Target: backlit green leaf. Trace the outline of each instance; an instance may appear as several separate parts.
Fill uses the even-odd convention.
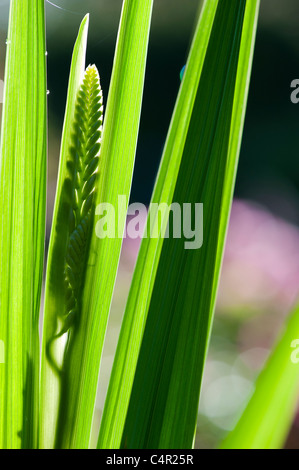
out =
[[[284,328],[278,341],[257,380],[255,390],[245,410],[233,431],[228,435],[222,444],[221,448],[246,449],[270,449],[281,448],[284,443],[297,407],[299,384],[299,360],[298,356],[299,336],[299,307],[293,311]]]
[[[87,36],[89,19],[88,14],[82,21],[74,48],[69,81],[67,103],[63,130],[55,205],[54,210],[48,256],[45,295],[41,373],[40,439],[39,444],[41,448],[50,448],[54,446],[55,434],[61,388],[60,376],[55,369],[55,363],[62,361],[64,342],[55,341],[50,344],[54,336],[59,333],[57,329],[57,317],[64,319],[65,315],[66,301],[64,288],[65,288],[63,276],[64,272],[65,253],[69,226],[67,222],[68,216],[68,209],[70,202],[70,194],[73,190],[73,179],[69,176],[73,173],[68,164],[71,149],[74,144],[72,138],[77,94],[84,77]],[[61,323],[60,328],[64,328]]]
[[[46,86],[44,4],[44,0],[11,0],[6,60],[0,162],[0,320],[0,339],[4,347],[4,364],[0,363],[0,448],[34,448],[37,444],[38,414],[39,352],[39,339],[38,326],[44,249],[46,193]]]
[[[63,369],[67,370],[60,393],[59,432],[56,442],[56,447],[71,448],[86,448],[89,444],[96,394],[101,355],[121,247],[123,230],[126,218],[126,206],[125,211],[118,220],[118,232],[122,236],[114,238],[99,238],[95,231],[97,221],[97,210],[95,214],[95,226],[92,232],[84,284],[81,294],[81,304],[79,326],[75,329],[65,363],[61,357]],[[124,0],[123,6],[104,123],[103,136],[100,154],[98,187],[96,197],[96,204],[107,203],[116,207],[119,193],[129,199],[139,125],[152,5],[153,0]],[[53,392],[44,391],[51,396]],[[46,338],[53,336],[53,331]],[[57,389],[59,396],[59,379]],[[57,288],[55,294],[57,300]]]
[[[194,204],[203,202],[203,246],[199,236],[197,249],[186,249],[184,238],[143,238],[126,309],[108,391],[99,437],[98,446],[102,448],[116,448],[120,446],[127,448],[191,448],[194,437],[201,380],[208,343],[228,218],[230,209],[243,124],[253,48],[258,7],[259,1],[243,1],[214,0],[205,2],[195,34],[167,139],[153,196],[152,202],[171,204],[173,202]]]

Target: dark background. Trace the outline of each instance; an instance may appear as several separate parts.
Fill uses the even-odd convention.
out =
[[[278,214],[295,222],[299,222],[297,207],[299,190],[298,141],[299,107],[290,102],[290,82],[299,76],[298,63],[298,37],[299,5],[297,1],[286,0],[282,2],[262,0],[245,127],[236,187],[236,196],[252,199],[262,203]],[[198,4],[196,0],[156,0],[154,10],[144,93],[143,107],[131,199],[142,202],[149,202],[157,169],[179,85],[179,73],[186,60]],[[47,6],[48,30],[47,43],[48,53],[49,123],[60,133],[64,109],[70,57],[78,25],[82,15],[87,11],[91,12],[90,30],[87,63],[96,63],[99,69],[104,93],[107,97],[121,2],[116,0],[92,1],[60,0],[59,5],[72,9],[77,15]]]
[[[299,76],[298,64],[299,54],[299,3],[295,0],[262,0],[246,119],[236,187],[236,196],[257,201],[291,221],[299,223],[297,207],[299,186],[299,180],[297,132],[299,121],[299,107],[290,102],[290,82]],[[143,105],[132,193],[132,200],[148,203],[150,198],[165,138],[180,82],[179,73],[186,60],[199,4],[199,0],[155,0],[147,67]],[[85,13],[90,12],[90,27],[87,57],[87,63],[95,63],[99,69],[105,99],[107,97],[121,5],[121,0],[53,0],[56,4],[69,11],[62,10],[46,3],[47,23],[48,77],[49,131],[50,135],[49,148],[50,157],[49,170],[50,185],[56,174],[59,151],[59,142],[62,125],[71,55],[79,24]],[[7,21],[9,0],[0,0],[0,39],[3,46],[0,50],[0,78],[3,73]]]

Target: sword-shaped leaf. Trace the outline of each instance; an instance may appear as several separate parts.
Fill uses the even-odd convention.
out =
[[[210,0],[205,2],[195,34],[168,135],[153,196],[152,203],[179,203],[182,211],[185,203],[191,203],[193,212],[189,234],[185,231],[185,238],[163,238],[163,230],[158,238],[143,238],[124,317],[104,410],[98,444],[99,448],[191,448],[194,438],[201,381],[209,338],[226,230],[230,209],[245,111],[259,1]],[[203,243],[202,247],[201,213],[199,205],[197,218],[194,214],[196,203],[203,203]],[[190,234],[195,227],[194,240],[190,240]]]
[[[299,381],[299,360],[298,356],[299,336],[299,309],[297,306],[292,313],[286,324],[276,345],[270,355],[256,382],[255,390],[234,430],[230,432],[222,444],[221,448],[246,449],[275,449],[283,446],[292,422],[298,401]]]
[[[66,295],[66,257],[67,243],[70,249],[71,224],[70,215],[70,208],[73,202],[73,193],[75,189],[74,179],[77,168],[80,162],[77,153],[78,147],[74,133],[78,138],[78,131],[75,116],[78,93],[83,80],[85,69],[85,59],[89,18],[88,14],[82,21],[74,48],[71,66],[61,148],[58,179],[51,234],[48,253],[45,298],[41,371],[41,396],[39,446],[49,448],[53,447],[55,438],[56,424],[60,399],[61,381],[57,364],[61,361],[65,344],[65,336],[59,339],[61,331],[65,328],[70,311],[66,311],[67,300]],[[56,334],[58,341],[53,341]]]
[[[39,337],[38,326],[44,250],[46,191],[46,68],[44,14],[44,0],[11,0],[7,46],[1,140],[0,167],[0,334],[1,344],[4,348],[4,363],[0,363],[0,448],[34,448],[37,444],[38,414],[39,352]]]
[[[56,285],[48,304],[52,311],[51,318],[44,342],[44,362],[56,389],[55,417],[57,416],[57,427],[55,446],[65,448],[88,448],[96,395],[99,370],[102,350],[121,248],[122,236],[126,218],[126,205],[124,211],[118,219],[118,237],[110,238],[99,238],[96,233],[92,217],[90,235],[84,270],[84,280],[80,287],[79,306],[79,316],[76,312],[78,304],[72,295],[79,280],[74,263],[76,256],[75,250],[80,249],[73,240],[68,253],[67,243],[69,228],[65,225],[65,230],[57,232],[57,237],[62,245],[62,257],[57,253],[54,261],[49,258],[48,274],[53,268],[53,263],[64,263],[66,253],[72,254],[68,267],[60,266],[59,273],[66,273],[67,282],[71,288],[70,295],[67,300],[68,310],[65,316],[66,290],[65,283],[61,282],[61,289]],[[128,202],[131,185],[139,125],[149,33],[153,0],[124,0],[105,117],[103,135],[100,154],[98,182],[90,214],[95,215],[94,204],[105,203],[116,207],[119,194],[126,196]],[[92,176],[82,189],[82,195],[92,194]],[[91,162],[82,175],[94,175],[93,162]],[[51,401],[54,392],[43,383],[44,392]],[[63,193],[67,197],[67,181],[65,190],[56,198],[63,205]],[[48,421],[53,419],[45,401],[44,411],[48,414]],[[80,185],[83,176],[77,175],[76,185]],[[54,218],[54,231],[61,221]],[[44,434],[48,434],[46,421],[44,419]],[[66,348],[61,343],[67,334]],[[87,152],[92,154],[97,151],[93,148]],[[59,315],[63,321],[59,328]],[[51,430],[50,445],[54,434]],[[50,288],[51,277],[49,274],[48,283]],[[84,99],[79,103],[84,107]],[[63,180],[68,180],[65,173]],[[49,442],[43,441],[47,447]],[[54,419],[51,424],[53,431]]]

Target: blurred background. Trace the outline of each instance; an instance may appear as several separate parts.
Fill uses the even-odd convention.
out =
[[[292,104],[290,82],[299,77],[299,4],[297,0],[262,0],[245,125],[234,199],[222,272],[212,337],[201,397],[196,448],[215,447],[228,430],[232,429],[254,388],[254,381],[299,293],[299,162],[298,153],[299,105]],[[131,202],[149,203],[167,131],[180,82],[179,75],[187,56],[199,2],[195,0],[155,0],[139,138],[131,197]],[[87,63],[95,63],[99,69],[105,101],[107,96],[122,0],[53,0],[56,6],[46,3],[47,23],[49,134],[47,241],[49,237],[56,182],[60,140],[72,49],[81,19],[88,11],[91,15],[87,59]],[[98,428],[127,294],[138,250],[138,241],[126,240],[123,247],[101,368],[96,418],[93,427]],[[0,0],[0,79],[4,78],[4,68],[9,0]],[[299,413],[294,422],[285,446],[289,448],[299,448]]]

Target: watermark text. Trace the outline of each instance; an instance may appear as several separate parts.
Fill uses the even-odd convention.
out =
[[[170,205],[163,203],[151,203],[148,209],[143,203],[134,203],[129,205],[127,211],[127,199],[125,195],[118,195],[117,208],[109,203],[101,203],[96,207],[95,214],[100,217],[96,224],[96,234],[98,238],[129,238],[133,239],[140,238],[184,238],[184,249],[199,249],[203,243],[203,203],[184,203],[181,205],[175,202]],[[123,222],[126,218],[128,214],[128,222],[125,228],[123,228]]]

